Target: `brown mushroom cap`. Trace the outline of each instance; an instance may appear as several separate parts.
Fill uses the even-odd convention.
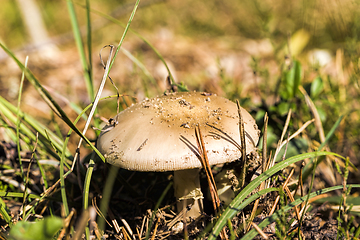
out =
[[[120,113],[115,117],[113,123],[106,126],[98,138],[97,147],[109,163],[125,169],[137,171],[171,171],[183,169],[201,168],[201,164],[197,156],[198,152],[194,131],[195,126],[199,125],[202,133],[210,165],[231,162],[241,157],[241,152],[236,145],[240,145],[238,110],[236,104],[227,99],[206,93],[192,92],[190,93],[174,93],[146,100],[133,105]],[[246,110],[241,109],[246,133],[246,150],[247,154],[254,150],[259,140],[259,131],[254,119]]]

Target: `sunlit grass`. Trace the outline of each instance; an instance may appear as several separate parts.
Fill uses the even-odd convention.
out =
[[[245,186],[214,222],[205,221],[208,227],[196,234],[214,240],[225,226],[229,231],[230,239],[244,235],[244,239],[251,239],[260,233],[253,229],[245,233],[242,226],[232,225],[232,221],[244,209],[252,206],[254,201],[276,193],[286,197],[287,193],[280,188],[290,166],[296,170],[295,182],[288,189],[301,188],[306,192],[290,203],[281,203],[278,210],[258,225],[262,229],[268,225],[293,213],[294,206],[302,203],[306,206],[314,207],[313,199],[322,194],[342,190],[342,196],[331,203],[341,207],[337,213],[339,236],[359,237],[360,227],[349,220],[359,216],[359,211],[352,211],[347,200],[355,198],[359,187],[357,167],[359,167],[358,153],[359,105],[359,55],[356,31],[359,27],[358,11],[354,4],[337,3],[323,8],[309,1],[288,3],[269,1],[192,2],[186,1],[158,2],[141,4],[131,2],[131,9],[125,14],[128,19],[118,19],[102,12],[108,12],[111,1],[103,7],[95,1],[86,1],[84,7],[69,0],[67,4],[69,11],[65,23],[72,24],[76,43],[70,46],[78,49],[85,95],[92,104],[84,107],[84,103],[71,102],[78,115],[74,121],[42,83],[5,44],[9,38],[1,39],[1,46],[6,53],[18,66],[30,84],[50,107],[53,114],[59,117],[49,125],[23,107],[22,80],[19,89],[18,105],[4,96],[0,97],[0,126],[8,141],[18,143],[18,163],[9,166],[1,165],[1,170],[21,170],[21,181],[15,180],[17,175],[1,180],[0,211],[7,233],[19,223],[27,223],[44,217],[48,221],[56,224],[55,232],[62,228],[60,235],[84,232],[87,240],[93,234],[90,230],[94,228],[98,237],[110,231],[104,219],[109,211],[117,211],[116,207],[110,209],[112,189],[116,189],[124,199],[150,198],[151,214],[146,217],[146,209],[139,204],[135,217],[147,220],[146,231],[141,227],[141,236],[147,238],[152,237],[156,217],[159,223],[158,209],[171,210],[173,199],[166,199],[172,179],[160,178],[163,189],[158,189],[158,198],[146,197],[147,190],[161,186],[149,181],[145,191],[140,184],[142,180],[131,184],[126,171],[111,168],[106,176],[106,183],[100,182],[95,169],[106,159],[95,149],[94,140],[86,136],[90,131],[95,137],[103,123],[96,108],[107,77],[118,78],[109,71],[115,68],[120,55],[124,53],[135,70],[122,76],[137,78],[141,83],[135,89],[133,79],[125,81],[130,86],[119,86],[117,79],[113,84],[121,90],[117,93],[108,81],[105,88],[112,89],[112,94],[121,94],[120,100],[120,111],[133,102],[126,95],[142,94],[148,98],[161,93],[170,86],[160,86],[159,82],[164,81],[153,76],[154,68],[149,62],[159,61],[166,70],[171,82],[179,91],[196,90],[207,90],[209,85],[232,100],[238,99],[252,112],[262,130],[264,113],[269,114],[268,137],[265,142],[270,163],[263,173]],[[176,65],[176,55],[194,54],[185,59],[191,61],[196,53],[197,43],[220,41],[219,45],[205,50],[222,55],[222,48],[234,54],[247,49],[240,45],[245,38],[266,39],[271,43],[272,51],[265,56],[254,56],[245,64],[252,70],[254,83],[247,90],[243,85],[242,76],[230,75],[220,58],[210,60],[216,63],[216,75],[206,75],[207,71],[202,69],[198,74],[180,72],[184,78],[176,82],[168,63],[175,63],[175,69],[183,69]],[[93,14],[97,20],[112,22],[102,38],[116,43],[114,57],[110,54],[100,87],[96,87],[93,72],[102,68],[93,63],[92,53],[99,50],[92,42],[102,42],[96,36],[102,29],[92,29]],[[176,36],[189,38],[184,52],[162,52],[154,37],[160,28],[170,28],[176,46]],[[67,217],[73,220],[74,209],[80,213],[90,214],[94,207],[97,211],[97,223],[74,229],[69,219],[58,225],[59,218],[47,218],[47,216],[60,216],[63,220]],[[329,49],[333,54],[332,64],[333,72],[328,66],[311,63],[306,54],[315,47]],[[22,214],[15,217],[10,214],[8,199],[23,204]],[[38,165],[43,183],[32,187],[31,171]],[[24,31],[21,27],[14,30],[15,44],[22,41]],[[46,167],[39,159],[58,161],[57,167]],[[199,63],[195,60],[190,68],[182,61],[186,68],[198,70],[199,66],[208,67],[207,63]],[[116,95],[112,99],[108,112],[116,113]],[[138,41],[130,51],[122,47],[127,41]],[[109,217],[115,221],[128,212],[121,212]],[[82,118],[87,120],[83,131],[77,123]],[[54,3],[53,7],[49,5],[47,14],[54,12],[59,5]],[[80,24],[85,24],[87,31],[86,37],[82,36]],[[55,121],[64,122],[67,130],[60,129]],[[132,223],[133,237],[136,233],[140,225]],[[24,151],[32,152],[30,159],[23,158]],[[120,219],[124,224],[134,218],[128,216]],[[13,24],[19,24],[19,19],[15,17],[8,19]],[[93,194],[102,195],[101,204],[96,203],[97,197]],[[267,186],[256,193],[260,184],[265,182]],[[50,25],[54,18],[44,17]],[[304,162],[305,166],[300,170],[298,162]],[[323,180],[323,176],[330,172],[332,176]],[[183,81],[190,84],[191,88],[181,85]],[[321,16],[333,13],[328,19]],[[290,234],[301,235],[300,230]],[[84,157],[82,153],[94,151]],[[78,147],[76,153],[69,150]],[[124,186],[125,191],[114,183]],[[23,188],[15,186],[18,181]],[[287,224],[281,229],[290,229]],[[301,220],[306,215],[303,210]],[[300,187],[303,181],[306,187]],[[261,143],[259,153],[263,147]]]

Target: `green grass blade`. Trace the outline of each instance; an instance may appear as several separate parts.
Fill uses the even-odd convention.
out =
[[[134,7],[132,12],[129,18],[128,22],[125,27],[123,34],[120,40],[116,50],[113,58],[110,64],[109,70],[110,70],[115,60],[119,50],[120,50],[122,44],[128,31],[130,27],[130,25],[133,19],[137,9],[140,2],[140,0],[137,0]]]
[[[245,208],[247,206],[252,202],[256,200],[258,198],[270,192],[277,191],[278,191],[278,188],[268,188],[259,191],[250,196],[246,199],[238,206],[237,211],[238,212]],[[211,230],[211,224],[210,227],[208,226],[205,231],[202,232],[201,235],[198,236],[197,239],[203,239],[206,234]],[[226,219],[226,221],[231,220],[230,218],[228,219]]]
[[[103,217],[100,217],[98,221],[98,225],[99,229],[104,230],[105,228],[105,219],[107,215],[108,207],[109,202],[110,202],[113,185],[115,181],[119,168],[115,166],[110,166],[110,170],[108,172],[106,181],[102,196],[102,199],[100,205],[100,210],[103,215]]]
[[[173,84],[177,86],[179,91],[183,92],[187,92],[188,90],[185,86],[176,83],[170,70],[164,58],[156,48],[145,38],[142,35],[131,29],[128,30],[138,37],[148,45],[154,52],[162,62],[167,70],[167,71],[172,83]],[[116,24],[125,28],[126,28],[125,24],[124,24],[120,21],[106,14],[101,12],[94,9],[91,9],[91,12],[95,13]]]
[[[318,149],[318,151],[321,151],[324,146],[325,148],[325,146],[329,141],[333,135],[336,129],[337,129],[341,122],[344,117],[344,115],[341,115],[337,120],[328,133],[325,138],[325,141],[321,143],[321,144]]]
[[[61,156],[60,163],[60,181],[61,189],[62,203],[63,201],[66,217],[69,213],[69,211],[68,207],[66,194],[65,187],[65,179],[67,175],[71,173],[71,171],[68,171],[66,174],[64,170],[65,158],[66,157],[63,153]],[[74,121],[74,125],[76,125],[78,121],[82,118],[86,111],[91,108],[93,104],[89,104],[88,106],[83,109],[83,110]],[[70,138],[71,132],[72,134],[72,129],[70,129],[65,139],[63,147],[65,149],[67,145]],[[91,172],[92,174],[92,170],[94,162],[93,163],[92,159],[89,161],[92,161],[90,165],[88,166],[90,167],[91,164]],[[86,175],[87,177],[88,175],[89,168]],[[85,182],[89,184],[91,183],[89,182]],[[91,174],[90,175],[90,180],[91,178]]]
[[[92,94],[94,94],[93,80],[93,76],[92,59],[92,35],[91,26],[90,7],[90,1],[88,0],[86,0],[86,11],[87,29],[87,41],[88,59],[88,66],[90,81],[92,88],[93,93]],[[94,95],[90,95],[92,96]]]
[[[44,88],[42,86],[29,69],[25,68],[23,64],[19,61],[9,49],[2,44],[0,42],[0,47],[13,59],[20,68],[20,69],[24,71],[26,76],[28,80],[35,88],[48,105],[69,127],[73,129],[73,131],[77,134],[95,151],[102,160],[104,162],[105,162],[105,158],[103,156],[95,147],[80,131],[72,122],[68,117],[61,107],[58,104],[51,96],[48,91]]]
[[[306,153],[295,156],[284,160],[284,161],[280,162],[260,175],[253,181],[248,184],[235,198],[230,204],[226,210],[224,211],[215,225],[212,232],[209,237],[209,240],[215,240],[224,226],[226,225],[228,219],[232,219],[238,212],[241,204],[250,193],[254,190],[264,181],[269,178],[276,173],[281,170],[292,164],[307,158],[317,157],[321,156],[330,155],[336,156],[340,158],[344,158],[336,153],[328,152],[312,152],[310,153]]]
[[[341,115],[337,120],[328,133],[325,138],[325,141],[319,146],[318,151],[321,151],[322,148],[326,146],[326,145],[329,141],[333,135],[336,129],[337,129],[341,122],[344,117],[344,115]],[[312,172],[312,166],[314,162],[313,159],[310,160],[304,168],[303,172],[303,176],[302,178],[304,182]],[[318,165],[322,160],[323,159],[318,159],[316,164]]]
[[[236,236],[232,226],[232,224],[230,219],[228,219],[228,225],[230,236],[229,240],[235,240],[235,238]]]
[[[6,105],[7,101],[3,98],[0,95],[0,111],[4,117],[5,117],[10,121],[15,124],[17,121],[17,119],[14,114]],[[27,136],[29,139],[29,141],[35,141],[36,139],[35,134],[28,128],[24,125],[19,125],[20,132]],[[14,142],[16,142],[16,134],[13,136],[15,137]],[[10,127],[11,126],[7,127],[10,128]],[[29,143],[28,141],[27,143]]]
[[[0,213],[1,215],[9,226],[11,227],[12,225],[12,219],[8,213],[6,204],[5,203],[0,196]]]
[[[84,69],[84,74],[86,86],[88,93],[88,94],[90,101],[93,101],[95,96],[93,83],[91,73],[91,66],[87,62],[85,51],[82,40],[81,35],[81,33],[77,19],[76,14],[72,0],[67,0],[67,5],[73,31],[74,37],[79,54],[83,69]],[[88,19],[88,29],[90,24],[90,22],[89,24],[90,19]],[[91,58],[91,55],[89,55],[89,58]],[[88,36],[88,40],[89,42],[89,38]],[[91,44],[90,47],[91,49]]]
[[[297,199],[293,202],[289,204],[275,212],[270,217],[263,220],[258,226],[262,229],[269,225],[270,224],[276,221],[276,219],[283,214],[298,205],[307,200],[308,195],[307,195]],[[310,194],[309,195],[310,199],[322,194],[344,188],[341,184],[340,186],[335,186],[319,190],[316,191]],[[247,233],[243,238],[240,239],[244,240],[249,240],[254,238],[258,233],[255,229],[253,229]],[[355,184],[351,185],[347,185],[348,187],[359,188],[360,188],[360,184]]]
[[[19,198],[23,197],[23,193],[19,192],[8,192],[8,191],[6,192],[0,191],[0,197],[18,198]],[[40,197],[39,195],[33,194],[28,194],[27,197],[33,199],[39,199]]]
[[[157,211],[160,205],[167,193],[170,189],[172,185],[172,182],[170,182],[164,190],[162,194],[158,200],[156,204],[150,220],[149,223],[149,227],[147,232],[146,233],[145,240],[147,240],[149,237],[151,230],[154,219]]]
[[[89,165],[86,174],[84,183],[83,196],[83,208],[84,210],[88,209],[89,203],[89,192],[91,180],[92,175],[95,163],[93,159],[95,157],[93,153],[92,156],[89,162]],[[90,239],[90,233],[88,225],[85,230],[86,239]]]
[[[16,137],[17,141],[16,142],[17,146],[18,156],[20,166],[20,170],[22,178],[25,184],[25,178],[22,163],[21,153],[20,140],[20,126],[21,122],[19,114],[20,110],[21,99],[23,86],[25,75],[23,71],[22,74],[20,82],[18,98],[17,111],[16,116],[17,114],[16,129]],[[26,57],[25,62],[25,67],[27,67],[28,57]]]
[[[126,56],[140,68],[145,75],[156,88],[159,92],[160,90],[157,83],[155,79],[150,73],[144,65],[134,56],[128,51],[126,49],[122,48],[121,49],[121,50],[125,55]],[[149,97],[148,95],[147,97]],[[146,87],[145,88],[146,90]]]
[[[55,148],[59,151],[61,151],[63,147],[63,142],[60,138],[44,125],[38,122],[37,120],[25,113],[24,113],[16,107],[7,101],[7,100],[0,96],[0,109],[5,116],[12,122],[15,124],[17,121],[17,119],[21,119],[25,123],[29,125],[34,130],[39,133],[40,137],[47,138],[46,130],[48,132],[49,136],[53,141],[52,142]],[[22,123],[19,127],[20,132],[24,134],[28,137],[33,141],[35,141],[36,137],[34,133],[27,127]],[[66,147],[66,157],[70,159],[72,155],[70,151]],[[14,114],[17,114],[18,118],[15,118]]]

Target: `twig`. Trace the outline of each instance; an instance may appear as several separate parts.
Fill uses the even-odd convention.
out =
[[[264,239],[268,239],[267,235],[253,222],[251,222],[251,224],[256,230]]]
[[[280,141],[274,155],[272,162],[273,163],[269,166],[272,167],[274,164],[275,160],[281,149],[287,142],[288,141],[292,140],[294,138],[300,134],[305,128],[313,122],[314,122],[314,119],[307,121],[306,123],[293,134],[288,138],[288,140],[281,142],[281,144],[280,145]]]
[[[154,229],[153,235],[151,239],[152,240],[154,240],[156,235],[157,230],[160,220],[160,218],[158,218]]]
[[[280,198],[279,194],[276,198],[272,208],[268,215],[269,216],[271,216],[274,212],[277,205],[280,199]],[[290,180],[290,179],[292,176],[294,172],[294,169],[292,169],[289,174],[289,175],[283,184],[282,189],[284,190]]]

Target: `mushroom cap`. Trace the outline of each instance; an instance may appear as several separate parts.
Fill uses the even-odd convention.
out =
[[[97,147],[108,163],[126,169],[136,171],[171,171],[184,169],[201,168],[195,134],[195,127],[199,124],[210,165],[218,164],[235,161],[241,157],[238,110],[236,104],[227,99],[206,93],[192,92],[190,93],[173,93],[146,100],[133,105],[118,114],[111,123],[104,127],[97,141]],[[248,154],[254,150],[258,142],[260,133],[254,119],[245,109],[241,108],[246,135],[246,153]]]

